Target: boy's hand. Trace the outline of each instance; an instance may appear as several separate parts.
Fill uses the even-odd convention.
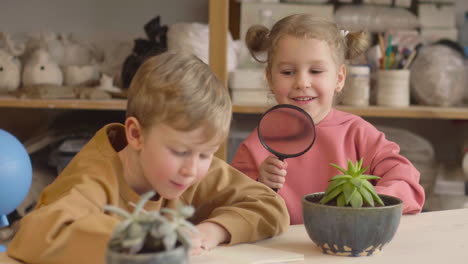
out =
[[[287,173],[286,169],[287,167],[287,162],[279,160],[276,156],[270,156],[264,160],[261,164],[259,170],[259,174],[258,181],[263,183],[273,189],[278,189],[282,188],[285,181],[285,177]]]
[[[230,241],[230,235],[227,230],[223,227],[215,223],[211,222],[204,222],[196,226],[199,231],[199,234],[191,233],[192,242],[192,246],[191,255],[199,255],[204,250],[209,250],[213,248],[222,243]]]

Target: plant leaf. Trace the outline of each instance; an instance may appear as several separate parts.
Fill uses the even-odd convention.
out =
[[[342,193],[343,188],[343,185],[341,185],[336,188],[328,194],[323,196],[322,199],[320,201],[321,204],[325,204],[330,201],[334,198],[341,193]]]
[[[345,169],[338,165],[331,163],[329,164],[334,167],[344,174],[347,174],[347,171]]]
[[[372,175],[368,175],[364,174],[361,176],[361,178],[366,180],[381,179],[381,177]]]
[[[125,219],[128,219],[132,217],[132,215],[126,211],[121,208],[114,206],[108,205],[104,205],[103,210],[104,208],[104,211],[110,212],[120,216]]]
[[[141,196],[141,198],[135,206],[135,207],[132,214],[133,216],[137,216],[140,212],[148,200],[156,194],[156,192],[154,191],[149,191]]]
[[[347,182],[347,183],[343,185],[343,192],[345,196],[346,202],[346,204],[349,204],[350,200],[357,190],[357,189],[351,182]]]
[[[363,186],[363,181],[361,179],[357,178],[352,178],[350,181],[352,184],[358,188],[361,188],[362,184]]]
[[[177,241],[177,237],[176,233],[170,233],[163,238],[163,242],[165,246],[166,250],[172,250],[174,248]]]
[[[339,180],[335,180],[331,182],[327,188],[325,194],[329,193],[334,189],[339,186],[347,182],[347,180],[345,179],[337,179]]]
[[[350,179],[353,177],[350,175],[346,175],[347,174],[343,175],[336,175],[332,177],[329,181],[333,181],[341,179]]]
[[[372,196],[370,192],[363,186],[359,188],[359,192],[360,192],[362,196],[364,201],[370,206],[374,207],[374,201]]]
[[[190,236],[183,230],[179,229],[177,230],[178,238],[181,243],[189,248],[193,247],[192,246],[192,242]],[[199,233],[198,229],[197,228],[197,233]]]
[[[186,218],[188,218],[192,216],[194,214],[195,210],[193,206],[181,206],[179,210],[181,215]]]
[[[364,181],[364,186],[371,194],[374,200],[375,201],[381,205],[383,206],[384,204],[380,197],[375,190],[374,186],[369,182],[368,181]]]
[[[357,163],[356,169],[359,171],[361,170],[363,161],[363,158],[361,158]]]
[[[360,171],[357,172],[358,175],[362,175],[364,172],[368,170],[369,166],[366,167],[358,170]]]
[[[363,200],[361,195],[358,191],[354,191],[352,196],[350,200],[350,202],[353,208],[361,208],[363,203]]]
[[[132,219],[125,219],[117,224],[113,232],[113,236],[122,236],[121,233],[125,233],[127,228],[129,227],[132,222]]]
[[[354,176],[356,171],[355,167],[351,160],[349,158],[347,162],[348,168],[348,174],[351,174],[349,175]]]
[[[346,205],[346,202],[345,197],[343,193],[342,193],[338,196],[337,201],[337,206],[342,207]]]
[[[131,239],[126,239],[122,241],[122,247],[128,249],[128,251],[130,254],[134,254],[140,251],[142,248],[144,244],[144,240],[145,236],[140,236],[142,237],[138,237]]]

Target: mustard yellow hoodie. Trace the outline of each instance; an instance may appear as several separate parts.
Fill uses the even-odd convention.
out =
[[[67,264],[83,264],[104,263],[107,243],[113,230],[119,219],[103,212],[103,206],[107,204],[117,206],[132,212],[131,203],[136,203],[140,197],[125,182],[121,163],[116,151],[123,148],[126,144],[124,127],[120,124],[109,124],[97,132],[95,136],[89,141],[51,185],[45,188],[41,194],[36,208],[22,219],[19,230],[6,251],[9,256],[28,263]],[[218,158],[214,158],[206,177],[192,186],[180,197],[180,201],[185,204],[193,205],[197,210],[191,222],[197,224],[203,221],[215,222],[226,228],[231,236],[230,244],[255,241],[283,233],[289,224],[289,218],[284,201],[268,187],[251,179]],[[177,201],[161,199],[157,201],[151,201],[145,206],[145,210],[158,210],[162,207],[174,207]]]

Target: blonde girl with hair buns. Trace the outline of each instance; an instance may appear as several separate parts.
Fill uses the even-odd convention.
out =
[[[336,110],[333,106],[334,96],[342,91],[346,76],[345,62],[362,54],[368,48],[369,36],[364,32],[347,32],[339,29],[334,22],[307,14],[296,14],[281,19],[270,29],[260,25],[251,26],[246,35],[246,44],[252,55],[257,61],[266,63],[265,72],[269,88],[278,104],[292,104],[305,110],[314,120],[317,138],[311,149],[301,156],[282,161],[268,152],[259,141],[257,131],[253,131],[239,147],[232,161],[232,165],[252,178],[272,188],[279,189],[278,193],[284,198],[288,208],[291,224],[303,224],[301,200],[305,194],[325,191],[329,179],[339,172],[330,165],[331,162],[345,167],[348,159],[355,160],[364,159],[364,167],[369,166],[367,173],[383,177],[375,184],[378,193],[396,196],[404,201],[403,213],[417,213],[421,211],[425,198],[425,193],[419,182],[420,175],[416,168],[404,157],[399,154],[399,146],[393,142],[388,141],[382,133],[369,123],[358,116]],[[266,61],[260,60],[261,54],[266,54]]]

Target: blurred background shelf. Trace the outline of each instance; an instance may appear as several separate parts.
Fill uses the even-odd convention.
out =
[[[22,98],[20,99],[11,97],[0,97],[0,108],[29,108],[52,109],[57,109],[80,110],[125,110],[127,101],[124,99],[96,100],[78,99],[30,99]]]
[[[458,107],[413,106],[400,108],[376,106],[361,107],[341,106],[335,106],[339,110],[366,117],[410,118],[439,119],[449,119],[468,120],[468,106]],[[87,110],[125,110],[126,106],[126,99],[97,100],[77,99],[20,99],[12,97],[0,97],[0,108],[29,108],[52,109]],[[270,107],[264,106],[233,105],[233,113],[238,114],[262,114]]]

